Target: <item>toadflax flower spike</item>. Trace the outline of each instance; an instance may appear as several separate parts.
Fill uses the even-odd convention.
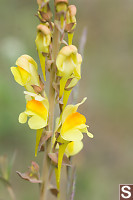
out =
[[[82,60],[81,56],[77,53],[77,48],[73,45],[69,45],[71,46],[66,46],[61,49],[57,57],[56,62],[57,68],[58,70],[57,75],[60,76],[61,76],[60,85],[59,99],[60,98],[61,98],[64,92],[65,87],[67,82],[69,78],[74,78],[79,79],[81,78],[80,73],[80,67]],[[74,82],[73,81],[72,86],[76,83]],[[80,56],[80,60],[79,58]]]
[[[13,75],[16,82],[20,84],[20,85],[25,87],[27,90],[28,91],[32,92],[34,91],[31,85],[35,85],[39,86],[40,85],[39,81],[39,77],[37,71],[38,67],[36,62],[35,62],[33,58],[27,55],[23,55],[17,59],[16,63],[17,67],[11,67],[11,71]]]
[[[38,30],[37,36],[35,41],[39,56],[41,66],[44,78],[44,80],[46,80],[45,69],[45,55],[44,57],[43,53],[45,54],[49,53],[49,46],[51,42],[51,32],[49,28],[45,25],[40,24],[40,25],[37,26],[37,30]]]
[[[26,123],[27,119],[27,117],[30,117],[29,121],[28,119],[28,124],[31,129],[40,129],[46,127],[48,122],[48,115],[49,107],[49,103],[47,98],[43,98],[41,95],[37,95],[33,93],[34,94],[26,92],[25,91],[27,101],[26,108],[26,110],[19,115],[19,122],[22,123]]]

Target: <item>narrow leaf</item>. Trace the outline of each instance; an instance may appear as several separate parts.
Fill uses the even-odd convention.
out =
[[[37,154],[39,144],[42,134],[43,129],[38,129],[36,135],[36,141],[35,152],[35,156],[36,158]]]
[[[66,143],[59,146],[58,162],[58,167],[57,178],[56,176],[57,180],[57,189],[61,188],[60,187],[60,181],[61,169],[63,157],[66,147],[67,147],[68,143]]]
[[[42,54],[42,53],[38,51],[40,62],[43,74],[44,80],[46,81],[45,68],[45,58]]]

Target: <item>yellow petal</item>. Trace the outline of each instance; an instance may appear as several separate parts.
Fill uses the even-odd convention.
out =
[[[35,85],[40,86],[39,78],[38,73],[36,69],[33,65],[29,64],[30,65],[30,69],[31,79],[29,84],[31,85]]]
[[[67,57],[66,58],[64,62],[62,67],[62,71],[64,74],[65,75],[70,76],[73,72],[76,67],[75,59],[75,55],[73,53],[71,56]]]
[[[67,156],[72,156],[78,153],[82,150],[83,146],[83,145],[82,141],[76,141],[74,142],[70,142],[67,146],[65,152]]]
[[[43,129],[38,129],[36,135],[36,141],[35,152],[35,156],[36,158],[37,154],[39,144],[42,134]]]
[[[85,97],[81,102],[75,105],[70,105],[66,106],[63,112],[62,117],[62,123],[64,123],[65,119],[71,114],[76,112],[79,106],[85,102],[87,98]]]
[[[87,125],[85,124],[81,124],[76,126],[75,127],[75,128],[81,130],[79,131],[83,132],[85,131],[81,131],[85,129]]]
[[[26,106],[27,110],[29,110],[35,113],[41,117],[46,120],[47,118],[48,112],[44,105],[42,104],[43,103],[34,99],[30,100],[32,101],[28,101]]]
[[[59,54],[61,54],[68,57],[72,54],[76,54],[75,55],[77,54],[77,50],[76,46],[72,45],[67,45],[69,46],[65,46],[60,50]]]
[[[62,68],[64,60],[65,60],[65,56],[59,53],[56,60],[56,63],[58,70],[62,72],[64,70]],[[60,75],[61,75],[61,74],[60,73]]]
[[[61,137],[65,140],[68,141],[79,141],[83,139],[83,135],[80,130],[76,129],[72,129],[66,132],[62,132],[64,133],[61,132]]]
[[[38,51],[40,62],[43,74],[44,80],[46,81],[45,68],[45,57],[42,55],[43,54]]]
[[[37,70],[38,69],[37,64],[34,60],[33,58],[28,55],[23,55],[19,57],[16,62],[16,65],[22,68],[28,72],[30,73],[30,66],[33,65],[33,67]]]
[[[21,75],[19,70],[18,67],[11,67],[11,71],[13,75],[16,82],[22,86],[24,86],[24,83],[23,83]]]
[[[86,127],[81,129],[81,132],[86,133],[87,133],[88,137],[93,138],[93,134],[89,132],[88,133],[87,124]]]
[[[19,71],[22,79],[23,85],[26,85],[30,80],[30,76],[31,76],[27,71],[22,68],[18,66]]]
[[[29,97],[30,100],[29,101],[33,99],[30,97],[34,97],[36,99],[34,100],[41,101],[45,100],[46,99],[39,94],[34,93],[26,91],[24,91],[25,96],[26,94],[27,100]]]
[[[94,137],[92,133],[88,132],[87,133],[88,137],[93,138]]]
[[[19,123],[26,123],[27,119],[27,114],[26,116],[25,112],[21,112],[23,113],[20,113],[19,118]]]
[[[74,70],[73,76],[79,80],[81,79],[81,78],[80,65],[78,63],[78,65]]]
[[[40,129],[46,126],[47,124],[47,120],[45,120],[39,116],[37,115],[32,116],[29,120],[28,123],[28,124],[31,129],[35,129],[36,131],[36,129]]]
[[[62,114],[62,123],[64,123],[65,119],[70,115],[73,113],[75,113],[77,109],[74,105],[67,105],[64,110]]]
[[[77,112],[70,114],[66,119],[62,125],[61,133],[64,134],[64,132],[69,131],[69,130],[74,128],[78,126],[86,123],[86,118],[81,114]]]
[[[49,45],[51,41],[51,36],[45,36],[42,32],[38,32],[37,35],[35,42],[37,47],[38,52],[43,53],[41,52],[48,53],[49,51]]]

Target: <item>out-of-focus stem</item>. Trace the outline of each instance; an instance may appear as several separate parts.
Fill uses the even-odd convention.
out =
[[[67,166],[67,187],[66,196],[66,200],[73,200],[75,191],[75,167],[71,167]]]
[[[67,183],[66,196],[66,200],[70,200],[71,188],[71,178],[72,168],[69,166],[66,167],[67,173]],[[70,158],[71,160],[71,157]]]
[[[56,77],[56,58],[59,50],[60,42],[60,33],[56,26],[54,26],[53,40],[52,51],[52,58],[54,62],[53,63],[51,67],[50,74],[50,79],[49,96],[49,116],[48,131],[50,131],[53,133],[54,114],[55,100],[55,90],[53,87],[53,82],[55,81]],[[45,149],[43,165],[42,174],[42,180],[41,189],[40,200],[47,200],[47,194],[49,181],[50,169],[50,161],[48,157],[48,154],[51,150],[52,145],[51,142],[51,138],[46,142],[45,147]],[[55,24],[57,19],[56,12],[55,10],[55,12]]]
[[[16,198],[13,190],[11,186],[7,186],[7,189],[9,193],[11,198],[13,199],[11,200],[16,200]]]

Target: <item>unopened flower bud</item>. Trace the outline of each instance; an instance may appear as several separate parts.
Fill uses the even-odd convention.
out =
[[[56,63],[58,71],[58,76],[60,76],[62,77],[60,81],[60,92],[59,97],[61,98],[63,94],[64,90],[66,84],[68,79],[72,77],[73,78],[75,78],[79,80],[81,76],[80,73],[80,68],[82,60],[81,55],[77,53],[77,48],[73,45],[69,45],[71,46],[66,46],[61,49],[57,57]],[[74,81],[73,86],[76,84]]]
[[[40,25],[37,26],[37,36],[35,41],[37,48],[40,60],[40,62],[44,78],[44,80],[46,80],[45,75],[45,58],[42,53],[42,52],[47,53],[49,53],[49,46],[51,42],[51,32],[49,28],[45,25],[40,24]]]
[[[76,12],[77,10],[75,5],[70,5],[69,7],[68,5],[67,18],[67,24],[72,23],[76,23],[76,19],[75,15],[76,17]]]
[[[66,26],[71,28],[70,29],[68,32],[68,42],[70,46],[72,44],[73,34],[75,33],[73,33],[76,26],[76,6],[74,5],[70,5],[69,7],[68,5],[68,10],[66,16]]]
[[[66,12],[68,3],[68,0],[55,0],[55,4],[56,6],[57,12],[61,12],[62,11]]]
[[[65,28],[64,27],[64,21],[68,6],[68,0],[55,0],[55,4],[57,13],[59,13],[60,19],[61,29]]]

